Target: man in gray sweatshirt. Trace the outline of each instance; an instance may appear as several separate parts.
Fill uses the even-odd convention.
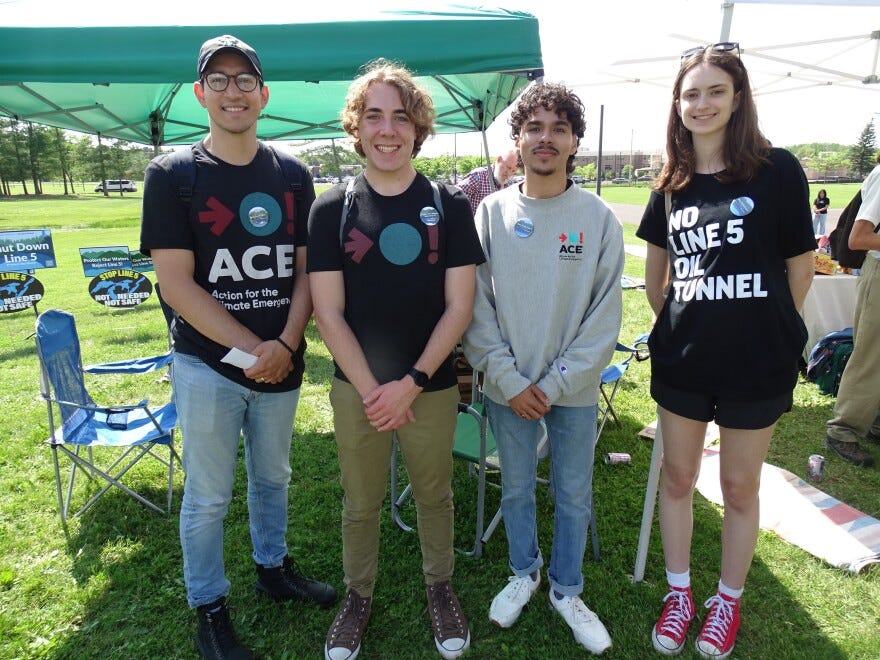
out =
[[[592,480],[600,374],[612,356],[622,318],[621,276],[624,260],[621,226],[609,208],[599,197],[572,184],[568,177],[585,126],[583,106],[579,98],[563,85],[544,83],[533,86],[523,95],[510,116],[511,133],[524,166],[525,182],[488,196],[479,206],[475,220],[487,261],[478,267],[474,316],[462,342],[469,362],[485,374],[484,390],[490,425],[497,443],[502,469],[502,510],[509,546],[509,564],[513,574],[490,606],[489,619],[502,627],[511,626],[540,584],[540,570],[544,563],[538,546],[535,499],[538,422],[545,419],[551,446],[551,474],[555,495],[555,521],[549,569],[550,602],[568,624],[578,642],[595,654],[609,649],[612,641],[600,619],[579,598],[583,588],[582,567],[592,500]]]

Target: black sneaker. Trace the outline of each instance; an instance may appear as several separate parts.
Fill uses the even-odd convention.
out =
[[[827,435],[825,445],[832,450],[842,458],[847,461],[856,465],[869,467],[874,465],[874,457],[862,448],[858,442],[842,442]]]
[[[309,603],[314,603],[325,609],[338,601],[338,595],[336,591],[331,585],[303,576],[296,565],[286,555],[280,567],[268,568],[260,565],[256,566],[258,577],[256,583],[256,590],[277,601],[294,600]]]
[[[865,440],[873,444],[880,444],[880,434],[874,433],[873,431],[869,431],[865,436]]]
[[[225,599],[221,597],[212,603],[197,607],[198,626],[195,640],[197,651],[201,657],[210,660],[250,660],[254,658],[253,654],[241,644],[233,629]]]

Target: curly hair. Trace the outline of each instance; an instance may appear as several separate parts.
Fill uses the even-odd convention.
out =
[[[342,128],[353,138],[355,151],[362,157],[366,157],[356,130],[366,107],[366,97],[368,89],[372,83],[384,83],[395,87],[399,93],[407,117],[413,122],[416,134],[411,158],[415,158],[425,140],[434,134],[435,111],[433,101],[428,93],[417,86],[412,73],[401,64],[380,58],[368,63],[362,67],[363,73],[353,81],[348,90],[344,107],[341,113]]]
[[[667,158],[654,189],[678,193],[690,184],[696,169],[696,157],[691,132],[684,125],[678,110],[682,81],[686,74],[704,63],[719,68],[731,77],[735,94],[739,95],[738,105],[733,111],[726,127],[722,152],[725,169],[715,175],[718,181],[726,183],[750,180],[766,160],[770,149],[770,144],[759,128],[756,108],[747,71],[737,53],[708,48],[683,60],[674,84],[667,127]]]
[[[577,137],[577,145],[584,135],[586,126],[584,115],[585,111],[583,104],[577,95],[563,84],[542,82],[534,85],[525,91],[511,113],[509,121],[511,128],[511,139],[517,139],[523,127],[538,108],[543,108],[548,111],[554,111],[559,117],[564,118],[570,122],[573,134]],[[567,160],[567,173],[571,174],[574,169],[574,153]]]

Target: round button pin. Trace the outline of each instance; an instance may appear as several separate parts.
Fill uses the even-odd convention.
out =
[[[527,218],[522,218],[516,222],[514,229],[516,235],[521,238],[528,238],[534,233],[534,225],[532,220]]]
[[[438,224],[440,217],[439,213],[435,207],[424,207],[420,212],[420,220],[427,226],[434,226]]]
[[[269,221],[269,213],[265,208],[257,206],[250,209],[248,213],[248,221],[255,227],[263,227],[267,225]]]

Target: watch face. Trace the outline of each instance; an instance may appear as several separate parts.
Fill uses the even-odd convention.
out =
[[[429,380],[427,374],[414,368],[409,371],[409,375],[413,378],[414,381],[417,386],[422,388],[426,386]]]

